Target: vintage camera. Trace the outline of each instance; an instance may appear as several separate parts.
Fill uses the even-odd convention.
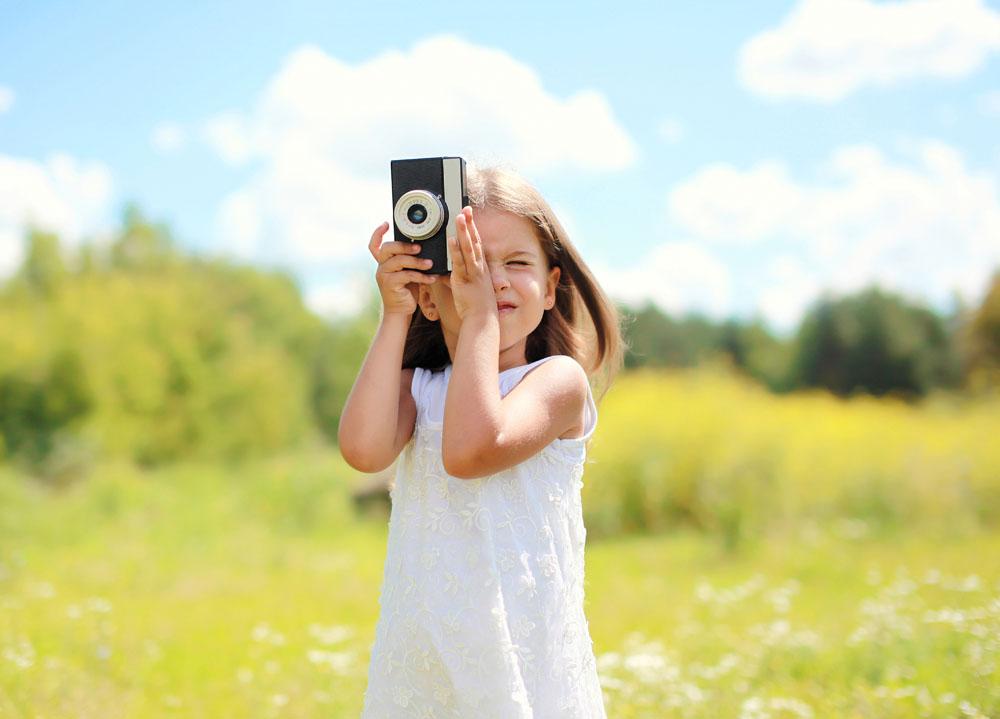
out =
[[[447,241],[457,234],[455,218],[468,203],[466,188],[466,163],[460,156],[395,160],[390,162],[393,205],[394,237],[397,241],[419,242],[421,246],[419,257],[431,259],[434,264],[424,272],[435,274],[447,274],[451,272],[452,264]]]

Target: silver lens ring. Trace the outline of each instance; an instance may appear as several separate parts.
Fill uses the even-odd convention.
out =
[[[425,190],[411,190],[399,198],[394,209],[394,219],[401,232],[412,240],[423,240],[433,235],[439,230],[443,223],[445,212],[441,200],[435,195]],[[417,205],[422,206],[426,211],[426,217],[422,222],[416,223],[410,220],[410,209]]]

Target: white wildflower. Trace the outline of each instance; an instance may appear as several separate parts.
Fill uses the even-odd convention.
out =
[[[334,625],[326,627],[316,624],[311,624],[308,629],[310,635],[318,641],[327,645],[341,642],[351,638],[354,634],[354,630],[347,626],[342,626]]]

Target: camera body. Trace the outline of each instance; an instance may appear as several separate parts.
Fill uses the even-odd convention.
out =
[[[417,256],[432,259],[432,267],[421,271],[433,274],[449,274],[452,266],[447,240],[457,234],[455,218],[468,203],[466,188],[466,163],[460,156],[395,160],[390,162],[393,206],[394,240],[420,243],[421,251]]]

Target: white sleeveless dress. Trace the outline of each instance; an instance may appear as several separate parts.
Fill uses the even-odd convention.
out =
[[[383,587],[362,718],[367,719],[577,719],[606,718],[587,619],[584,614],[584,528],[581,503],[585,443],[594,431],[598,412],[588,389],[585,435],[577,439],[558,439],[521,464],[487,477],[467,481],[447,475],[441,461],[441,436],[446,393],[451,366],[438,373],[416,368],[411,388],[418,409],[414,435],[399,457],[392,502]],[[529,371],[549,358],[499,373],[500,393],[506,396]]]

